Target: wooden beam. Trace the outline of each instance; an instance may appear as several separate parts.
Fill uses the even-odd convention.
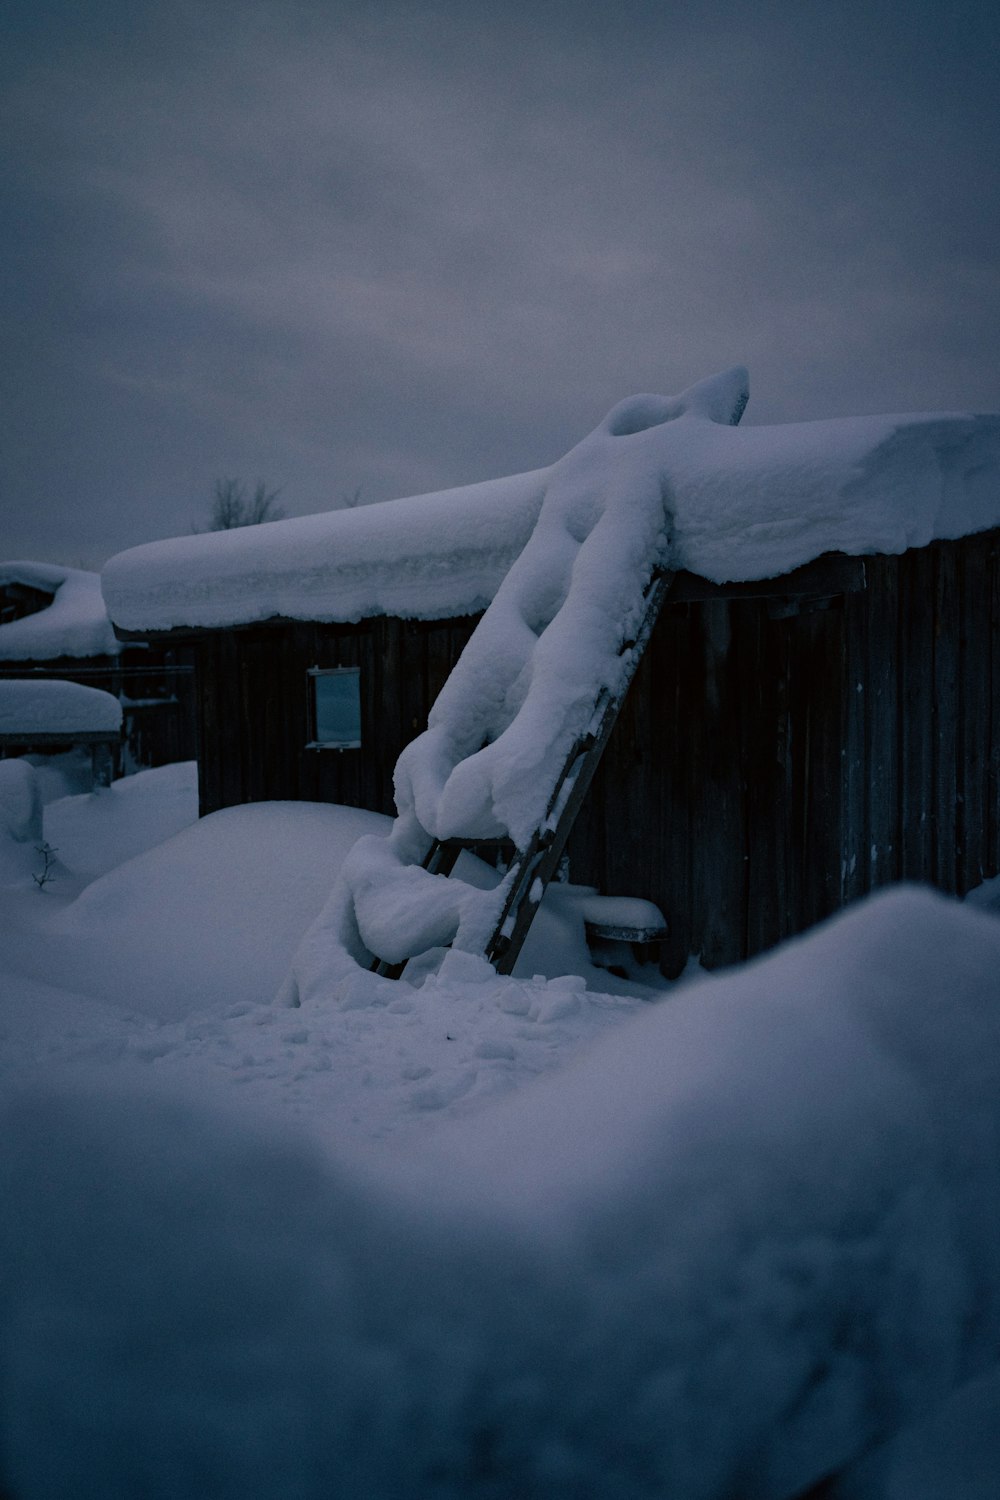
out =
[[[866,588],[865,559],[837,553],[829,553],[783,575],[766,579],[716,584],[687,571],[678,572],[664,606],[722,600],[768,599],[794,601],[827,599],[861,591]]]

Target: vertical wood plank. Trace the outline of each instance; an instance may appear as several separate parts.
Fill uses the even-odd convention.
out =
[[[1000,531],[991,533],[991,544],[987,559],[990,608],[989,723],[989,752],[987,770],[987,804],[986,815],[987,845],[985,859],[987,876],[993,876],[1000,873]]]
[[[933,676],[934,567],[929,548],[911,550],[900,558],[900,658],[902,705],[900,727],[901,741],[902,799],[901,874],[904,879],[926,881],[932,878],[933,747],[932,726],[934,681]]]
[[[841,871],[844,855],[842,840],[842,812],[844,728],[845,616],[843,599],[833,607],[801,616],[799,623],[798,689],[793,731],[804,770],[802,865],[802,896],[799,931],[837,911],[841,898]]]
[[[734,610],[734,628],[739,630],[739,651],[742,658],[738,675],[738,704],[733,727],[742,747],[742,781],[745,788],[745,825],[742,854],[745,869],[746,957],[776,944],[786,926],[790,895],[788,857],[793,840],[789,837],[793,811],[791,803],[788,731],[788,621],[768,619],[766,607],[756,601]]]
[[[989,622],[990,618],[990,552],[994,544],[989,537],[974,537],[964,540],[959,549],[960,626],[959,631],[959,741],[957,749],[960,783],[957,790],[958,848],[957,889],[963,895],[986,878],[988,834],[988,779],[990,656]]]
[[[933,775],[933,854],[932,877],[941,890],[952,892],[956,889],[957,795],[958,650],[958,588],[956,554],[957,544],[952,542],[935,543],[934,610]]]
[[[868,613],[867,654],[868,685],[867,720],[867,780],[869,793],[867,888],[873,889],[898,879],[900,866],[899,771],[898,631],[899,627],[898,588],[899,563],[895,558],[875,557],[866,560]]]
[[[844,607],[844,671],[842,681],[842,716],[843,738],[841,765],[842,786],[841,803],[842,826],[841,903],[846,904],[864,894],[868,888],[870,842],[868,826],[869,798],[868,770],[866,762],[868,697],[867,678],[868,659],[867,642],[867,591],[846,596]]]
[[[654,680],[661,704],[660,725],[655,744],[653,769],[658,781],[658,868],[651,884],[651,894],[667,919],[668,936],[660,959],[665,975],[676,979],[696,950],[692,919],[691,726],[695,707],[688,689],[687,668],[691,658],[692,606],[683,605],[666,608],[652,638]]]
[[[692,907],[694,942],[707,968],[738,962],[746,953],[746,831],[743,756],[738,729],[739,672],[754,669],[754,663],[739,649],[743,630],[755,605],[721,600],[697,606],[699,650],[692,650],[692,668],[702,679],[691,684],[695,706],[692,751]]]

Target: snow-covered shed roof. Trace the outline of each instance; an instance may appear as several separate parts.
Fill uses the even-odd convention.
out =
[[[0,680],[0,736],[117,733],[122,723],[122,709],[118,699],[108,692],[69,681],[41,678]]]
[[[770,426],[735,427],[711,417],[713,387],[729,391],[746,373],[737,369],[675,397],[638,396],[617,406],[596,430],[620,444],[620,483],[645,482],[656,472],[669,516],[672,564],[717,583],[775,578],[831,550],[850,554],[893,553],[1000,525],[1000,415],[940,414],[871,416]],[[552,471],[548,468],[452,490],[227,532],[196,535],[139,546],[110,560],[103,573],[104,597],[117,627],[137,632],[247,624],[275,617],[346,622],[384,613],[409,618],[446,618],[483,608],[530,536]]]
[[[11,584],[21,585],[51,596],[51,603],[33,613],[0,624],[0,661],[41,661],[64,657],[80,658],[116,654],[120,651],[103,599],[99,574],[45,563],[14,561],[0,563],[0,590]]]

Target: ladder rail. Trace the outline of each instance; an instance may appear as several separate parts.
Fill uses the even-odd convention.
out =
[[[623,642],[618,655],[628,658],[615,691],[602,690],[595,701],[590,728],[575,741],[563,764],[547,804],[546,815],[523,849],[513,849],[505,875],[510,881],[504,905],[482,952],[499,974],[509,974],[514,967],[544,892],[554,875],[579,812],[605,750],[675,574],[666,570],[655,570],[644,593],[645,609],[634,639]],[[504,844],[505,840],[433,840],[421,864],[429,873],[450,876],[461,852],[485,845],[495,848]],[[391,962],[375,957],[370,969],[383,977],[399,979],[409,960]]]
[[[622,643],[621,654],[630,653],[623,676],[614,693],[605,691],[596,701],[593,718],[599,717],[597,729],[582,736],[567,758],[551,796],[545,819],[523,851],[517,851],[507,873],[515,871],[504,908],[486,945],[485,955],[500,975],[512,972],[540,901],[557,868],[568,839],[602,757],[673,580],[674,571],[655,571],[647,590],[645,611],[634,641]]]

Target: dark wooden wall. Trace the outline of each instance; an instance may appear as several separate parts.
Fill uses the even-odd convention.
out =
[[[784,618],[763,598],[667,607],[657,628],[571,843],[572,877],[612,893],[645,895],[662,906],[671,928],[663,967],[675,975],[693,952],[710,968],[744,959],[801,930],[879,885],[902,879],[929,881],[945,891],[963,893],[1000,868],[1000,532],[909,552],[900,558],[866,558],[867,589]]]
[[[201,814],[244,802],[285,798],[336,802],[394,813],[392,774],[400,751],[426,724],[428,712],[475,625],[475,616],[432,622],[379,618],[352,625],[293,623],[205,635],[197,642],[200,791]],[[362,744],[361,750],[308,749],[308,669],[312,666],[361,668]]]
[[[570,843],[571,878],[613,894],[639,895],[658,902],[671,925],[663,968],[674,975],[694,953],[710,968],[741,960],[814,923],[875,886],[903,878],[930,881],[944,890],[963,892],[1000,868],[1000,531],[891,557],[866,558],[867,589],[835,598],[827,607],[757,597],[666,606]],[[425,725],[427,712],[476,622],[467,618],[448,622],[368,621],[356,626],[286,625],[206,635],[198,645],[202,811],[267,798],[330,800],[392,813],[392,771],[400,749]],[[359,751],[306,751],[308,666],[361,666],[364,747]]]

